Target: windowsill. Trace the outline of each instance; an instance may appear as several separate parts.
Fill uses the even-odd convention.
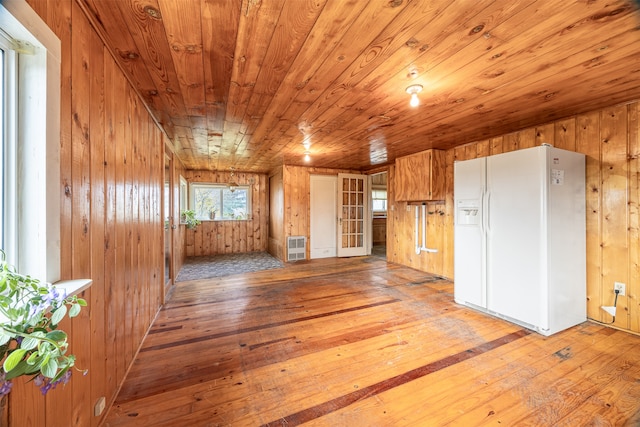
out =
[[[53,287],[54,286],[59,289],[64,289],[67,297],[77,295],[81,293],[90,287],[92,283],[92,279],[75,279],[73,280],[63,280],[53,283]]]

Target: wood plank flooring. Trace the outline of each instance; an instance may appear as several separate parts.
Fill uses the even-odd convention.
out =
[[[285,268],[212,280],[179,283],[152,327],[106,420],[105,426],[419,426],[517,426],[640,426],[640,337],[588,322],[547,338],[507,322],[462,307],[453,303],[453,283],[373,257],[356,258],[315,260],[288,264]]]

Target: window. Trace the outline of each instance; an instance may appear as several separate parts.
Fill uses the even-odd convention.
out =
[[[0,5],[0,31],[2,42],[2,81],[1,134],[2,138],[1,161],[1,201],[2,207],[1,246],[7,252],[8,260],[22,272],[43,280],[54,282],[60,278],[60,115],[60,41],[26,2],[17,0],[3,0]]]
[[[188,197],[187,191],[188,185],[186,179],[181,175],[180,174],[179,181],[179,211],[182,216],[182,212],[186,210],[188,205],[187,203]]]
[[[192,183],[190,186],[190,206],[195,212],[196,218],[203,220],[246,220],[250,219],[251,205],[250,186],[236,186],[232,192],[227,185],[202,183]]]
[[[386,215],[387,209],[387,189],[372,189],[372,207],[374,214],[380,214],[385,213]]]
[[[0,227],[0,242],[2,249],[8,251],[10,256],[15,256],[15,219],[14,211],[15,201],[15,183],[13,178],[15,165],[16,131],[15,119],[17,84],[16,74],[17,70],[17,55],[14,47],[15,43],[10,37],[2,32],[0,36],[0,49],[1,61],[0,72],[2,99],[0,106],[0,134],[1,138],[0,163],[2,172],[0,176],[1,193],[0,204],[2,211],[2,217]]]

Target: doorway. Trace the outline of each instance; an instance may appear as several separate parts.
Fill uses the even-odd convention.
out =
[[[371,254],[371,241],[369,199],[370,200],[368,176],[355,174],[338,174],[338,176],[332,175],[310,175],[310,258],[361,256]]]
[[[175,226],[173,223],[173,205],[174,203],[172,195],[173,181],[173,167],[171,153],[169,152],[164,155],[164,180],[163,203],[164,235],[164,287],[163,302],[169,294],[174,283],[173,242],[173,235],[172,231]]]
[[[370,212],[369,202],[370,198],[369,189],[369,179],[368,175],[352,174],[338,174],[338,194],[337,198],[338,224],[338,235],[337,256],[341,257],[370,255],[371,251]]]
[[[371,189],[372,211],[372,255],[380,257],[386,258],[386,244],[388,208],[387,197],[388,175],[386,171],[371,175]]]

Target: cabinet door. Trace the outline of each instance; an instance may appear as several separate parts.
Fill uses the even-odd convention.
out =
[[[407,193],[407,200],[417,201],[418,200],[427,200],[431,187],[430,176],[431,154],[430,150],[407,157],[407,163],[405,173],[409,174]]]
[[[427,200],[444,200],[446,196],[446,183],[445,178],[446,158],[445,151],[441,150],[430,150],[429,169],[430,176],[429,179],[429,197]]]
[[[440,150],[427,150],[413,155],[401,157],[396,160],[395,188],[396,192],[396,201],[419,201],[444,200],[445,186],[444,176],[445,158],[444,152]]]

